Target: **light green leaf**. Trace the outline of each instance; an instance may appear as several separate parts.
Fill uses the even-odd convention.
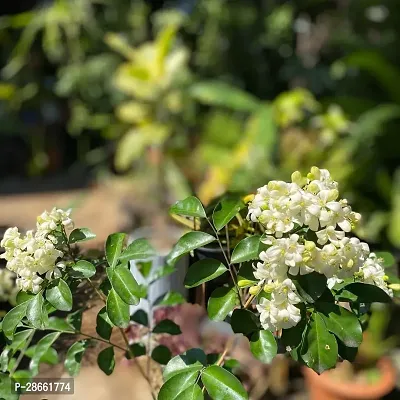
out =
[[[222,106],[233,110],[253,112],[260,106],[260,102],[257,98],[246,92],[240,89],[220,81],[206,81],[194,84],[191,88],[190,93],[192,97],[201,103],[212,106]]]
[[[247,335],[259,329],[259,321],[255,314],[249,310],[241,309],[235,309],[232,314],[231,320],[231,324],[232,328],[235,333],[241,333]]]
[[[8,374],[4,374],[0,373],[0,399],[9,400],[17,400],[21,397],[20,396],[19,394],[15,394],[11,392],[12,382],[10,377]]]
[[[212,292],[210,297],[208,303],[207,309],[209,318],[213,320],[219,321],[223,321],[226,317],[233,309],[239,302],[237,293],[235,287],[219,287]]]
[[[206,368],[201,375],[201,379],[208,393],[213,400],[248,400],[248,395],[239,380],[232,374],[223,368],[216,365],[213,365]]]
[[[247,237],[240,241],[236,246],[233,252],[231,257],[231,261],[233,264],[242,263],[248,261],[255,260],[259,259],[259,255],[261,251],[260,247],[261,247],[262,243],[260,241],[261,236],[257,235]]]
[[[30,337],[30,336],[34,334],[34,330],[32,329],[26,329],[15,334],[11,344],[10,343],[10,348],[14,351],[20,350],[26,343],[26,342]]]
[[[193,386],[189,387],[178,395],[179,396],[174,399],[177,400],[203,400],[204,396],[200,387],[196,384]]]
[[[81,340],[74,343],[69,349],[66,355],[66,358],[64,364],[65,368],[71,377],[75,377],[79,374],[81,366],[81,362],[83,355],[85,351],[88,346],[89,342],[88,340]]]
[[[171,205],[169,212],[172,214],[195,217],[204,218],[206,217],[206,213],[202,204],[198,198],[194,196],[191,196],[181,201],[177,201],[172,207]]]
[[[66,333],[74,333],[75,331],[74,327],[71,325],[65,320],[61,318],[52,316],[54,317],[49,318],[45,328],[47,330],[53,330]]]
[[[270,331],[265,330],[261,330],[256,332],[251,336],[250,345],[251,351],[255,357],[264,363],[269,364],[276,355],[277,353],[277,343],[275,338]]]
[[[103,307],[99,312],[97,315],[96,322],[96,331],[98,335],[102,338],[106,340],[109,340],[111,336],[113,327],[112,323],[109,318],[107,312],[106,307]]]
[[[376,256],[379,258],[383,259],[383,265],[385,268],[392,267],[396,262],[395,258],[391,253],[387,252],[375,252]]]
[[[232,197],[226,197],[219,202],[215,208],[213,212],[213,222],[215,227],[218,232],[227,225],[240,211],[245,206],[243,202],[240,198]]]
[[[153,284],[157,280],[170,275],[176,271],[175,267],[170,265],[166,265],[156,270],[154,274],[152,276],[152,280]]]
[[[48,315],[44,303],[43,292],[39,292],[29,303],[27,309],[26,316],[29,321],[35,328],[40,329],[44,329],[47,324],[48,320]]]
[[[90,278],[95,275],[96,271],[96,270],[95,266],[91,263],[85,260],[79,260],[77,263],[72,266],[73,270],[78,273],[78,276],[81,276],[85,278]]]
[[[168,319],[163,319],[165,320],[161,320],[155,327],[154,326],[153,333],[158,334],[163,333],[167,333],[171,335],[178,335],[182,333],[179,326],[174,322],[173,321]]]
[[[32,372],[33,376],[37,375],[39,371],[39,363],[42,358],[53,344],[57,340],[61,333],[59,332],[53,332],[48,334],[41,339],[40,339],[35,348],[35,352],[31,360],[29,368]]]
[[[108,263],[111,268],[115,267],[121,254],[124,243],[126,237],[126,233],[115,233],[108,236],[105,249],[106,257]]]
[[[168,363],[163,372],[164,380],[167,381],[174,376],[183,372],[197,372],[201,370],[207,362],[206,355],[202,349],[195,348],[187,351],[183,354],[173,357]]]
[[[40,363],[44,363],[52,365],[56,365],[59,363],[59,359],[57,351],[54,348],[50,347],[43,355],[41,359],[40,358]],[[36,346],[31,346],[26,350],[25,355],[28,357],[32,358],[35,354],[36,350]]]
[[[171,358],[171,352],[168,347],[167,347],[163,345],[157,345],[153,350],[151,354],[151,358],[160,364],[163,365],[167,364]]]
[[[118,295],[114,289],[111,289],[108,295],[106,305],[107,313],[112,323],[117,326],[122,328],[126,328],[129,324],[129,305],[122,300]]]
[[[311,321],[307,327],[300,350],[300,354],[306,365],[319,374],[336,366],[338,355],[338,346],[334,335],[329,332],[322,317],[318,313],[314,313]]]
[[[71,311],[72,307],[72,294],[70,289],[68,285],[64,280],[60,279],[56,279],[50,283],[46,290],[46,298],[52,306],[53,305],[56,309],[63,311]]]
[[[180,293],[178,292],[170,291],[165,294],[155,301],[154,304],[156,306],[172,306],[185,303],[186,301],[185,297]]]
[[[141,293],[140,287],[134,278],[132,274],[126,267],[122,266],[117,266],[112,272],[111,278],[110,280],[113,288],[120,298],[126,303],[132,305],[137,305],[139,302],[139,297]]]
[[[155,250],[149,243],[146,239],[141,238],[134,241],[125,249],[119,259],[121,262],[135,260],[144,260],[155,256],[156,254]]]
[[[90,240],[96,237],[96,235],[87,228],[81,228],[77,229],[74,229],[71,233],[69,237],[69,243],[71,244]]]
[[[114,347],[112,346],[111,346],[101,351],[98,356],[97,361],[99,368],[107,375],[111,375],[115,367]]]
[[[35,295],[34,294],[22,291],[19,291],[16,297],[16,304],[18,305],[23,303],[27,301],[32,299]]]
[[[167,260],[168,264],[173,265],[181,256],[190,252],[191,251],[206,245],[216,240],[215,236],[202,232],[197,231],[195,232],[189,232],[182,236],[176,244],[168,256]]]
[[[356,315],[342,307],[331,303],[322,303],[317,305],[318,312],[323,319],[328,330],[333,333],[348,347],[358,347],[362,341],[362,327]]]
[[[186,288],[192,288],[200,285],[205,282],[209,281],[216,278],[224,273],[228,270],[225,265],[218,260],[209,258],[210,259],[206,259],[200,260],[191,265],[187,272],[184,282]]]
[[[178,374],[172,377],[167,381],[165,382],[161,388],[158,396],[158,400],[176,400],[180,394],[190,387],[194,385],[197,379],[199,372],[197,371],[186,371]]]

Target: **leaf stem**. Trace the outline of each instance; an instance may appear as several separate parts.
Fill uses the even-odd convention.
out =
[[[77,332],[77,334],[79,334],[88,338],[99,341],[105,343],[106,343],[123,351],[126,352],[126,349],[116,344],[111,342],[110,340],[106,340],[99,337],[92,336],[92,335],[81,332]]]

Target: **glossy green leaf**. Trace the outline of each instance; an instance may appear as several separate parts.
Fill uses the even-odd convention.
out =
[[[259,330],[261,331],[254,332],[250,340],[250,347],[251,351],[255,357],[264,363],[271,363],[272,359],[276,356],[277,352],[277,343],[275,338],[270,331],[264,330]]]
[[[43,292],[39,292],[29,303],[27,308],[26,315],[29,321],[35,328],[40,329],[44,329],[47,324],[48,320],[48,316],[47,311],[44,304]]]
[[[199,260],[190,266],[185,277],[184,282],[186,288],[192,288],[201,285],[201,284],[216,278],[224,274],[228,270],[224,264],[218,260],[209,258],[207,259]]]
[[[7,371],[10,359],[12,356],[12,349],[8,346],[6,346],[2,351],[0,355],[0,372],[5,372]]]
[[[237,244],[233,252],[231,257],[231,261],[233,264],[242,263],[248,261],[257,260],[261,251],[260,246],[261,243],[260,240],[261,237],[258,235],[246,237]]]
[[[105,251],[107,261],[110,267],[113,268],[115,267],[121,254],[124,243],[126,237],[126,233],[114,233],[109,235],[106,242]]]
[[[240,211],[245,206],[242,200],[237,198],[230,198],[228,197],[223,199],[218,203],[213,212],[213,222],[215,227],[218,232],[227,225]]]
[[[60,279],[56,279],[50,283],[46,290],[46,297],[47,301],[51,304],[57,309],[63,311],[71,311],[73,302],[72,298],[72,294],[70,289],[68,285],[64,280]]]
[[[75,331],[74,327],[65,320],[65,319],[53,316],[49,318],[45,328],[47,330],[53,330],[66,333],[74,333]]]
[[[79,260],[77,263],[72,266],[73,271],[77,272],[77,276],[80,276],[84,278],[90,278],[95,275],[96,271],[96,270],[95,266],[91,263],[85,260]]]
[[[147,327],[149,325],[148,316],[146,312],[144,310],[140,309],[139,308],[130,318],[130,320],[139,324]]]
[[[23,348],[29,338],[34,334],[34,330],[32,329],[27,329],[16,333],[15,334],[12,341],[9,346],[14,351],[21,350],[19,349]]]
[[[186,299],[185,298],[182,294],[178,292],[171,291],[169,292],[157,299],[154,303],[155,306],[172,306],[180,304],[186,303]]]
[[[0,399],[5,400],[18,400],[20,397],[20,395],[11,392],[12,382],[10,376],[7,374],[0,373]]]
[[[130,317],[129,312],[129,305],[122,300],[118,295],[114,289],[111,289],[108,295],[106,305],[107,313],[111,322],[115,325],[122,328],[126,328],[129,324]]]
[[[186,371],[178,374],[174,376],[164,383],[160,390],[158,397],[158,400],[176,400],[180,394],[186,390],[187,388],[192,387],[195,383],[197,379],[199,372],[197,371]]]
[[[360,303],[370,303],[375,302],[386,303],[390,303],[392,300],[387,293],[378,287],[374,285],[355,282],[357,283],[353,283],[346,285],[343,289],[343,291],[347,291],[354,295],[355,297],[353,301]]]
[[[41,359],[40,358],[40,363],[44,363],[52,365],[57,365],[59,362],[59,357],[57,352],[54,348],[50,347],[43,355]],[[36,350],[36,346],[31,346],[26,350],[25,355],[28,357],[32,358],[35,354]]]
[[[197,231],[193,232],[189,232],[182,236],[176,244],[168,256],[167,260],[168,264],[173,265],[179,258],[185,254],[189,253],[191,251],[206,245],[216,240],[215,236],[202,232]]]
[[[130,244],[127,247],[122,253],[119,259],[122,263],[124,261],[139,260],[144,260],[155,256],[156,254],[154,249],[146,239],[141,238],[134,241]]]
[[[316,272],[312,272],[312,273],[304,275],[298,275],[293,281],[299,294],[306,302],[310,303],[314,303],[323,293],[325,291],[327,278],[323,275]]]
[[[248,399],[248,394],[238,379],[232,374],[223,368],[216,365],[213,365],[206,368],[201,375],[201,379],[208,393],[213,400],[244,400]]]
[[[34,376],[38,374],[39,370],[39,363],[42,358],[53,344],[57,340],[61,333],[59,332],[53,332],[48,334],[41,339],[40,339],[35,348],[35,352],[31,360],[29,368]]]
[[[2,322],[2,329],[5,335],[8,339],[12,339],[14,333],[17,326],[22,320],[26,315],[27,308],[29,304],[30,300],[29,300],[15,307],[8,312],[5,316]]]
[[[308,367],[312,368],[316,372],[319,374],[327,370],[336,366],[338,355],[338,345],[335,336],[329,332],[322,317],[318,313],[314,313],[312,319],[305,332],[300,352],[301,357]]]
[[[68,373],[71,377],[75,377],[79,374],[81,366],[81,362],[83,357],[83,355],[88,346],[89,342],[88,340],[81,340],[76,342],[68,349],[65,360],[64,365]]]
[[[200,387],[196,384],[194,385],[189,387],[179,394],[175,399],[176,400],[203,400],[204,396]]]
[[[259,328],[259,321],[256,315],[252,312],[248,310],[242,309],[235,309],[232,314],[231,319],[231,324],[232,328],[235,333],[241,333],[247,335],[258,330]]]
[[[109,340],[111,336],[113,327],[112,323],[109,318],[107,312],[106,307],[104,307],[98,312],[96,320],[96,331],[98,335],[102,338],[106,340]]]
[[[113,271],[110,279],[112,286],[115,291],[124,302],[131,305],[136,305],[140,302],[139,297],[141,293],[140,288],[129,269],[128,269],[123,266],[117,266]]]
[[[18,305],[23,303],[27,301],[32,299],[35,295],[34,294],[22,291],[19,291],[16,297],[16,304]]]
[[[169,212],[172,214],[194,217],[205,218],[206,214],[203,206],[199,199],[194,196],[191,196],[181,201],[177,201],[172,207],[171,205]]]
[[[72,326],[76,331],[81,331],[82,319],[83,310],[81,309],[69,314],[66,319],[66,322]]]
[[[71,244],[90,240],[96,237],[96,235],[87,228],[77,228],[79,229],[74,229],[71,233],[69,237],[69,243]]]
[[[151,358],[157,362],[162,365],[166,365],[169,361],[171,358],[171,352],[168,347],[167,347],[163,345],[157,345],[153,350],[151,354]]]
[[[166,381],[174,376],[183,372],[198,372],[206,365],[207,361],[206,355],[202,349],[195,348],[187,351],[183,354],[173,357],[168,363],[164,369],[163,374],[164,380]]]
[[[348,347],[358,347],[362,341],[362,327],[356,315],[342,307],[339,306],[332,303],[322,303],[317,306],[319,313],[323,319],[328,330],[333,333]]]
[[[115,363],[114,348],[115,347],[111,346],[101,351],[98,356],[97,361],[99,368],[107,375],[111,375],[115,367]]]
[[[207,309],[209,318],[213,320],[219,321],[223,321],[226,317],[233,309],[239,302],[238,295],[234,287],[219,287],[212,292],[210,297],[208,301]]]
[[[134,344],[130,345],[130,351],[133,355],[135,357],[139,357],[146,354],[146,347],[141,343],[132,343]],[[128,352],[125,356],[129,359],[131,359],[131,354]]]
[[[177,335],[181,334],[181,332],[180,328],[176,323],[171,320],[167,319],[163,319],[165,320],[161,320],[154,328],[152,332],[158,334],[163,333],[167,333],[171,335]]]

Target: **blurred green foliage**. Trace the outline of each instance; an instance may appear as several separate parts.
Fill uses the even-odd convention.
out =
[[[400,113],[400,56],[397,49],[400,44],[400,13],[397,0],[342,0],[304,0],[292,1],[270,0],[185,0],[164,2],[116,0],[54,0],[39,4],[34,10],[0,19],[1,56],[4,65],[0,83],[0,133],[20,135],[32,149],[33,161],[27,172],[44,173],[50,169],[48,127],[58,122],[60,135],[67,129],[74,139],[78,161],[93,166],[98,170],[110,169],[109,158],[113,158],[112,169],[120,173],[146,176],[151,192],[160,184],[167,203],[195,191],[205,202],[227,190],[249,192],[269,179],[287,179],[294,169],[305,171],[315,164],[330,169],[334,177],[341,182],[344,194],[365,217],[358,233],[362,238],[386,248],[400,246],[400,143],[397,135]],[[26,123],[26,111],[36,110],[40,122]]]

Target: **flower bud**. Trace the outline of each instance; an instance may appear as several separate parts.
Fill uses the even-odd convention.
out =
[[[257,295],[259,292],[260,291],[260,287],[256,285],[257,286],[253,286],[249,288],[249,293],[252,295]]]
[[[385,276],[384,274],[383,279],[386,283],[389,279],[390,278],[386,275]]]
[[[337,199],[339,195],[339,191],[337,189],[333,189],[329,191],[328,200],[329,201],[333,201]]]
[[[298,171],[296,171],[292,173],[291,178],[292,182],[298,184],[300,187],[300,183],[302,182],[302,176],[300,172]]]
[[[312,241],[305,241],[305,249],[310,252],[314,250],[316,248],[316,244]]]
[[[243,280],[239,280],[238,282],[238,286],[242,288],[245,287],[249,286],[253,284],[253,281],[244,279]]]
[[[246,204],[253,201],[255,196],[254,194],[249,194],[243,198],[243,202]]]
[[[275,288],[275,284],[266,284],[263,289],[266,293],[272,293]]]
[[[400,291],[400,284],[398,283],[394,284],[392,284],[388,285],[388,288],[393,290],[396,291]]]
[[[319,192],[319,186],[315,183],[310,183],[308,186],[308,191],[309,191],[315,194]]]

